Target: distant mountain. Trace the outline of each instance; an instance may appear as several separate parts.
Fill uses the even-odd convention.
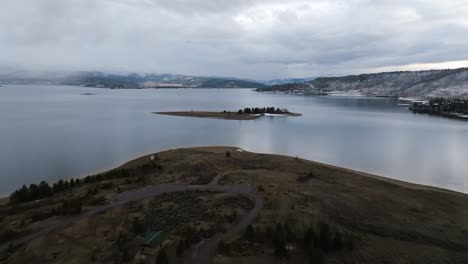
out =
[[[461,68],[457,69],[416,71],[389,72],[370,74],[353,75],[341,77],[322,77],[309,81],[298,83],[275,85],[258,89],[258,91],[281,92],[287,93],[310,94],[351,95],[382,96],[395,97],[432,97],[441,96],[445,97],[462,96],[468,96],[468,68]]]
[[[291,83],[301,83],[313,80],[314,78],[310,77],[312,78],[299,78],[281,79],[272,79],[274,80],[263,81],[262,83],[269,86],[276,85]]]
[[[17,72],[13,74],[0,74],[0,83],[33,84],[41,84],[45,83],[50,84],[76,85],[89,87],[121,89],[156,88],[161,88],[165,87],[172,88],[197,88],[201,87],[214,88],[261,88],[266,85],[253,81],[233,78],[211,77],[201,77],[180,75],[166,74],[110,74],[99,72],[79,72],[67,74],[52,74],[33,75],[22,72]]]
[[[3,71],[0,70],[0,84],[59,84],[65,80],[65,75],[60,73],[31,73],[33,72],[19,70]]]

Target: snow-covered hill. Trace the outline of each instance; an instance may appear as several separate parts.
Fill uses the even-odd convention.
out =
[[[270,87],[257,89],[260,91],[272,91],[298,93],[314,94],[314,91],[331,92],[339,92],[346,93],[350,91],[364,95],[372,96],[411,97],[459,96],[468,96],[468,68],[461,68],[459,69],[419,71],[390,72],[380,73],[355,75],[340,77],[321,77],[307,82],[296,84],[275,85]]]

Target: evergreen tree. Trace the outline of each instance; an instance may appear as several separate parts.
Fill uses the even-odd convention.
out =
[[[165,248],[161,248],[156,258],[156,263],[159,264],[168,264],[169,262],[168,257],[164,249]]]
[[[180,241],[178,244],[177,248],[176,249],[176,255],[179,257],[183,256],[184,250],[185,244],[184,246],[184,241]]]
[[[340,251],[342,248],[342,237],[340,232],[338,231],[337,230],[333,239],[332,246],[334,250]]]
[[[255,237],[255,233],[253,228],[252,225],[248,225],[245,231],[245,234],[244,235],[247,240],[252,241],[253,241]]]
[[[319,239],[320,247],[324,252],[328,252],[330,249],[331,241],[331,237],[330,228],[328,224],[321,222],[319,225],[320,234],[319,235]]]
[[[43,198],[48,197],[52,194],[52,190],[48,183],[44,181],[41,181],[39,185],[39,189],[40,197]]]
[[[314,246],[316,246],[317,242],[317,237],[315,232],[313,228],[311,227],[307,229],[304,235],[303,242],[304,249],[308,249]]]
[[[282,227],[281,223],[278,223],[276,227],[276,228],[273,239],[274,247],[274,254],[279,257],[287,256],[288,254],[286,247],[286,243],[285,238],[283,226]]]
[[[309,263],[312,264],[320,264],[324,263],[324,255],[323,251],[320,248],[312,247],[307,251],[307,254],[309,258]]]

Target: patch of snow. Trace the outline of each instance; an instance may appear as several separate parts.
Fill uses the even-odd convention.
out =
[[[268,116],[285,116],[287,115],[281,114],[276,114],[266,113],[263,115]]]

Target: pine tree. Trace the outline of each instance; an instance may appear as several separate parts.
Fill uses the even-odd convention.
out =
[[[169,262],[168,257],[164,249],[165,248],[161,248],[157,256],[156,261],[157,264],[168,264]]]
[[[253,241],[255,237],[255,233],[253,228],[252,225],[248,225],[247,227],[244,235],[247,240],[252,241]]]

